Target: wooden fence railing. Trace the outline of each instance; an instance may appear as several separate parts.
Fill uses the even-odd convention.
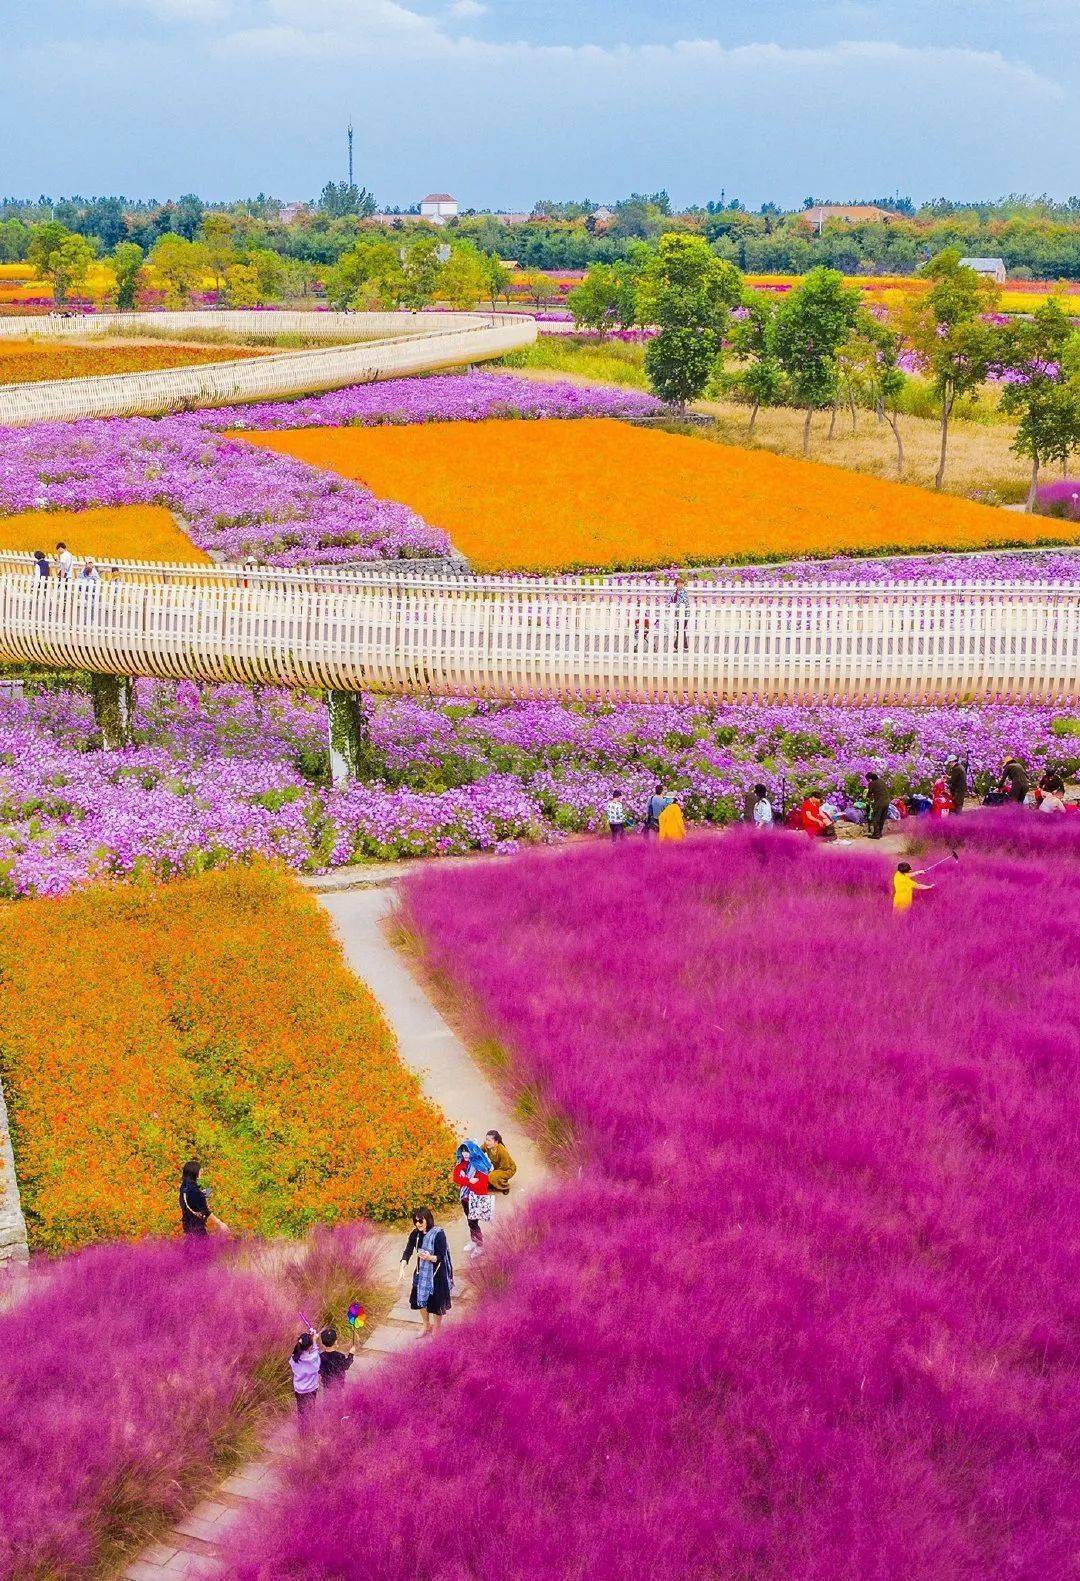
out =
[[[440,576],[380,571],[334,574],[177,567],[117,573],[98,583],[66,582],[13,568],[0,575],[0,659],[118,674],[277,683],[285,686],[444,695],[618,699],[942,702],[972,699],[1065,702],[1080,696],[1080,584],[987,583],[880,586],[691,584],[686,605],[674,604],[670,583]]]
[[[0,320],[0,339],[17,334],[81,340],[143,325],[158,333],[227,331],[248,336],[295,333],[328,338],[356,334],[356,342],[205,365],[0,387],[0,426],[20,426],[36,422],[100,416],[154,415],[177,410],[283,398],[497,357],[535,341],[536,323],[526,316],[449,313],[442,315],[232,311],[212,312],[98,315]]]

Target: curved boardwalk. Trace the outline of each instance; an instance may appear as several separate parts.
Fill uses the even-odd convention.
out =
[[[536,340],[535,320],[518,315],[297,312],[262,310],[211,312],[89,315],[84,317],[0,318],[0,339],[21,337],[81,340],[123,332],[149,331],[156,334],[225,333],[246,338],[293,334],[329,340],[355,336],[354,342],[243,360],[172,369],[0,387],[0,426],[20,426],[38,422],[109,416],[144,415],[317,393],[353,384],[500,357]]]
[[[381,570],[367,573],[292,573],[122,565],[98,586],[39,578],[28,570],[28,557],[4,556],[0,573],[0,658],[119,675],[269,683],[304,688],[500,698],[557,698],[723,702],[743,700],[940,703],[973,699],[1060,702],[1076,698],[1080,684],[1080,583],[984,583],[881,586],[693,584],[685,606],[673,603],[671,583],[467,576]]]

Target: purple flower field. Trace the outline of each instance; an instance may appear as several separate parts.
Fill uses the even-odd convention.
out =
[[[99,1575],[108,1561],[190,1507],[193,1494],[286,1394],[288,1374],[284,1359],[295,1335],[301,1301],[318,1322],[326,1302],[348,1300],[371,1283],[375,1244],[362,1226],[314,1234],[293,1267],[271,1277],[259,1272],[251,1247],[221,1240],[153,1242],[96,1247],[32,1269],[31,1292],[0,1317],[0,1573],[7,1581]]]
[[[790,803],[810,787],[852,795],[870,767],[889,773],[897,790],[927,789],[949,752],[969,753],[971,777],[986,780],[1014,750],[1036,765],[1074,771],[1080,761],[1080,738],[1049,708],[909,709],[621,705],[609,709],[553,703],[491,704],[368,700],[379,778],[338,790],[318,783],[326,746],[324,706],[302,693],[142,681],[136,684],[135,746],[113,754],[94,749],[90,699],[80,691],[42,691],[0,698],[0,892],[57,894],[99,879],[186,875],[236,859],[277,858],[296,870],[324,869],[361,859],[453,854],[604,830],[604,805],[614,792],[637,814],[658,780],[678,790],[690,818],[724,823],[736,816],[742,793],[759,779]]]
[[[376,1375],[349,1399],[346,1422],[316,1435],[291,1470],[294,1485],[239,1536],[227,1572],[243,1581],[461,1580],[465,1577],[797,1581],[1065,1581],[1074,1574],[1078,1408],[1075,1294],[1079,1272],[1075,1067],[1080,1028],[1080,839],[1064,820],[1041,820],[1039,853],[983,836],[907,917],[891,913],[888,862],[776,835],[528,856],[508,865],[428,870],[408,886],[407,917],[477,1031],[506,1050],[506,1073],[540,1123],[552,1116],[563,1180],[524,1210],[479,1270],[480,1304],[419,1353]]]

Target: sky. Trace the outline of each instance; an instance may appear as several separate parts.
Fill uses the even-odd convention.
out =
[[[721,197],[797,207],[806,196],[836,201],[887,196],[977,198],[1019,191],[1065,197],[1080,190],[1080,0],[0,0],[0,195],[118,194],[162,197],[192,190],[209,201],[265,193],[284,200],[306,199],[345,174],[345,124],[354,119],[356,174],[384,205],[408,206],[429,191],[449,191],[463,207],[521,209],[540,199],[589,197],[599,202],[666,186],[677,206]]]

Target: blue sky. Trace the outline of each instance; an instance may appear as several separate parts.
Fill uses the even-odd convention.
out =
[[[1064,196],[1080,189],[1080,0],[592,0],[0,0],[0,193],[23,195],[107,192],[163,196],[191,189],[210,199],[264,192],[302,199],[344,173],[344,124],[351,113],[356,126],[357,172],[383,203],[408,205],[429,190],[450,190],[464,206],[518,208],[544,197],[589,195],[599,200],[666,185],[677,203],[731,195],[794,206],[806,195],[837,199],[887,194],[984,196],[1019,190]]]

